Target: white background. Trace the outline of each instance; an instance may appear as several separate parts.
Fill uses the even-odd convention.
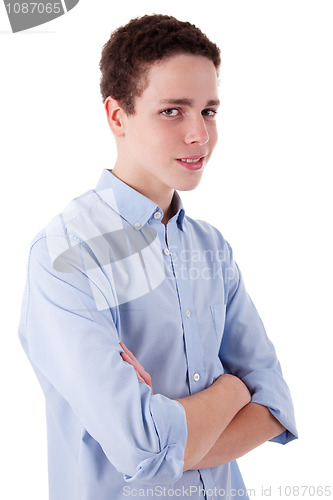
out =
[[[220,142],[198,189],[183,195],[186,212],[193,217],[207,220],[219,228],[232,245],[250,294],[261,314],[270,337],[275,345],[294,399],[300,439],[284,446],[269,442],[238,461],[247,487],[255,489],[255,498],[317,498],[320,494],[303,495],[304,490],[291,492],[287,487],[332,485],[331,355],[332,321],[332,201],[333,63],[333,2],[323,0],[287,0],[173,1],[81,1],[73,10],[52,22],[25,32],[12,34],[3,4],[0,5],[0,65],[1,259],[1,344],[0,349],[2,478],[0,484],[1,499],[47,499],[46,435],[42,392],[19,343],[17,331],[29,246],[32,237],[74,197],[95,186],[103,168],[112,168],[115,158],[115,147],[106,122],[99,92],[99,61],[101,49],[112,30],[136,16],[154,12],[174,15],[197,24],[222,49],[221,96],[222,105],[219,115]]]

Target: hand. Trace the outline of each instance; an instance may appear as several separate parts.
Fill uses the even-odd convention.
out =
[[[121,346],[124,352],[120,353],[123,360],[129,364],[134,367],[138,380],[146,384],[150,387],[151,391],[151,394],[153,394],[152,382],[151,377],[149,373],[145,371],[143,367],[135,357],[131,351],[121,342],[120,341],[120,346]]]

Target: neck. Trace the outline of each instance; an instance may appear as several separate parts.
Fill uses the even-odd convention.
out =
[[[164,215],[162,222],[163,224],[167,225],[168,221],[172,218],[175,213],[175,210],[173,204],[173,198],[169,204],[169,206],[166,211],[161,207],[163,211]]]
[[[120,168],[117,163],[112,171],[112,174],[131,187],[156,203],[160,207],[164,214],[162,221],[162,223],[166,225],[167,223],[174,214],[172,201],[174,193],[174,189],[159,185],[153,185],[151,181],[147,182],[142,176],[137,176],[130,171],[128,171],[124,168]]]

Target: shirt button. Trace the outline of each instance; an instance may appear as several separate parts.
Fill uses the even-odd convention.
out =
[[[191,313],[187,308],[185,315],[186,313],[186,317],[189,318],[191,314]]]
[[[170,252],[168,248],[165,248],[163,251],[165,255],[169,256],[170,254]]]
[[[196,372],[193,376],[193,380],[196,382],[200,380],[200,375],[197,373]]]
[[[161,212],[158,211],[154,213],[154,218],[156,219],[160,219],[161,217]]]
[[[140,221],[139,223],[138,221],[134,223],[134,228],[138,230],[142,228],[140,227],[142,227]]]

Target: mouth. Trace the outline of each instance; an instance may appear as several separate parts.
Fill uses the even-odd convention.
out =
[[[181,158],[177,159],[177,162],[187,169],[192,171],[196,171],[201,169],[203,167],[204,161],[206,155],[202,156],[196,156]]]

